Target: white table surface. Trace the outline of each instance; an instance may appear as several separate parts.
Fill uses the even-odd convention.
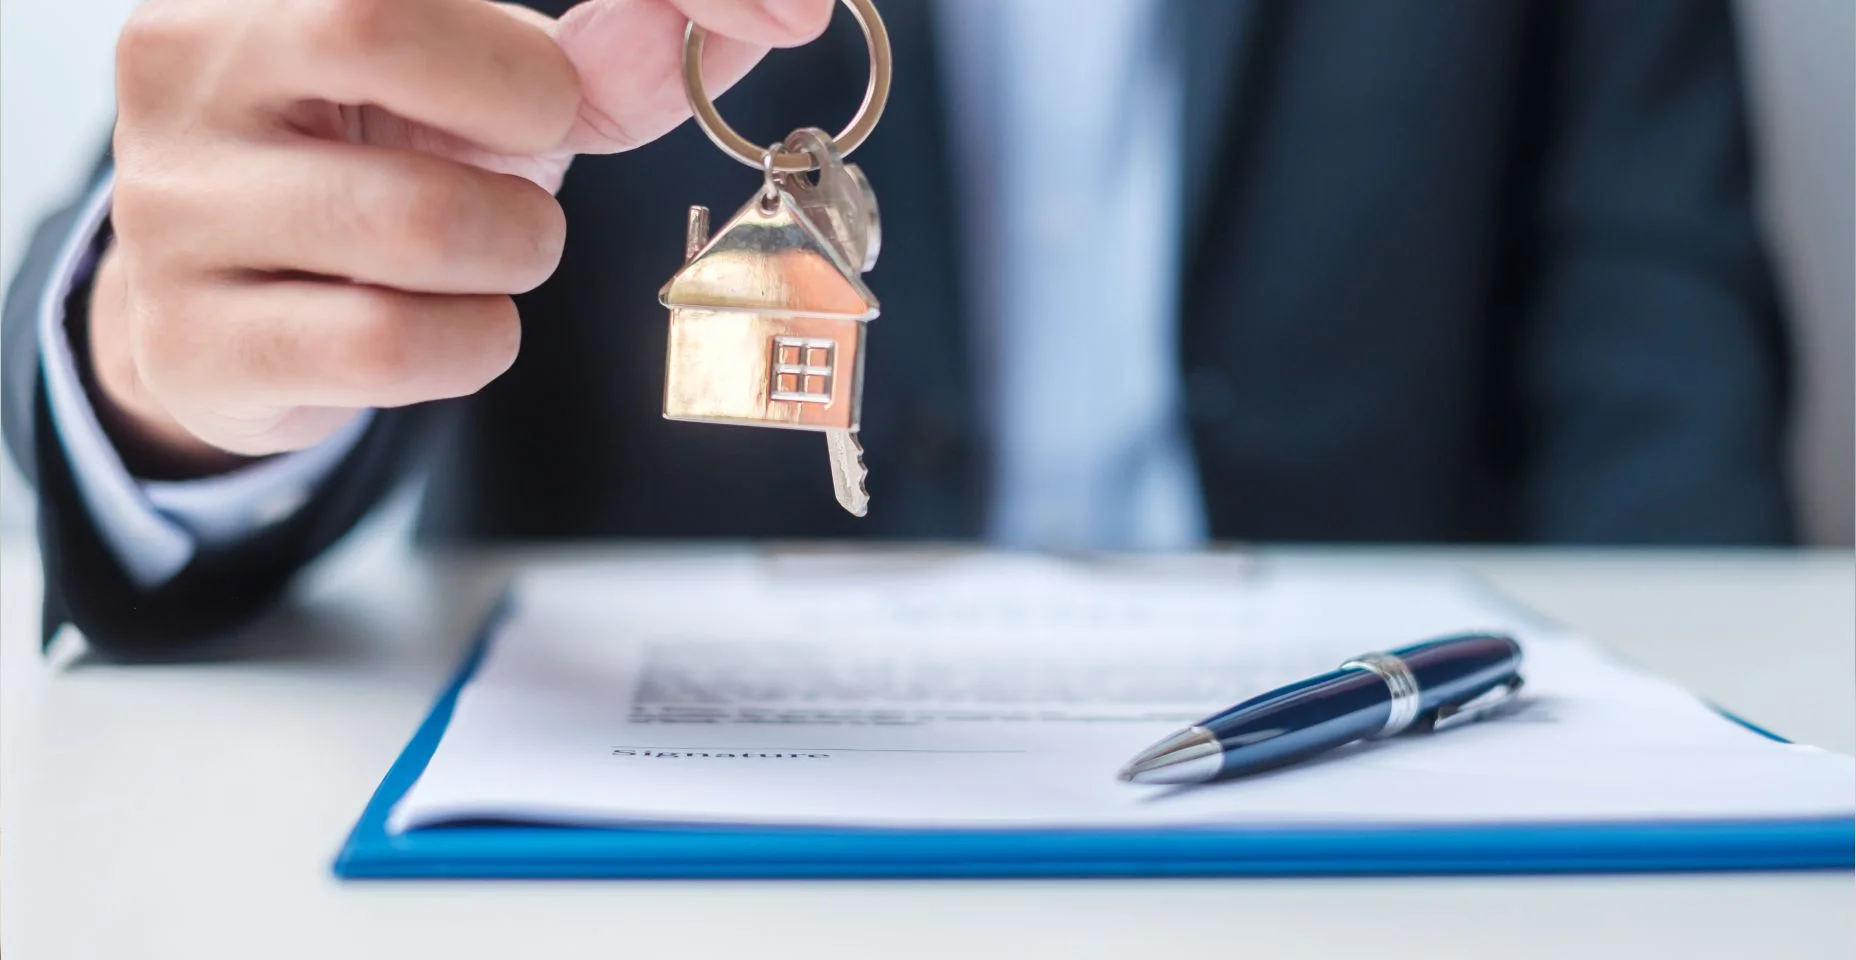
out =
[[[47,665],[37,656],[37,563],[28,544],[0,548],[0,946],[8,960],[185,958],[912,957],[1159,957],[1586,958],[1590,956],[1832,958],[1856,957],[1856,888],[1849,873],[1336,880],[728,882],[336,882],[328,865],[353,820],[455,666],[473,626],[517,555],[416,556],[386,536],[364,537],[317,567],[298,600],[262,625],[241,660],[195,665],[119,667],[78,660]],[[1482,574],[1512,595],[1784,735],[1847,752],[1856,746],[1856,572],[1850,553],[1350,552],[1408,563],[1458,563]]]

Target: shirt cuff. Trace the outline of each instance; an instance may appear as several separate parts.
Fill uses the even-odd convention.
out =
[[[82,385],[65,322],[65,305],[73,290],[91,275],[100,252],[99,235],[109,212],[113,176],[106,176],[86,201],[72,233],[64,245],[42,297],[37,318],[41,366],[53,426],[68,459],[78,494],[104,542],[137,586],[147,591],[163,585],[188,565],[198,549],[236,542],[293,515],[364,434],[374,412],[366,411],[332,437],[312,448],[266,459],[225,474],[193,481],[143,481],[131,476],[104,431]]]

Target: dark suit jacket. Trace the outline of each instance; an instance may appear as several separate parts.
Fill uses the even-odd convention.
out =
[[[1791,532],[1781,452],[1787,351],[1752,212],[1736,44],[1725,0],[1380,0],[1181,0],[1173,5],[1188,83],[1180,368],[1211,529],[1219,539],[1771,544]],[[663,422],[659,417],[666,319],[653,294],[679,263],[686,204],[733,210],[758,182],[689,126],[634,153],[578,160],[560,195],[570,223],[566,256],[553,280],[522,299],[524,352],[510,373],[471,400],[384,413],[336,476],[296,517],[232,549],[205,552],[167,586],[143,593],[124,576],[77,499],[34,366],[33,312],[68,215],[54,216],[40,232],[6,302],[6,435],[39,491],[48,629],[69,620],[117,655],[161,654],[225,634],[270,603],[297,569],[345,532],[416,459],[432,466],[422,530],[442,538],[693,537],[969,538],[980,529],[986,471],[982,412],[972,403],[954,197],[929,1],[883,2],[895,44],[894,100],[877,132],[857,157],[882,196],[887,248],[869,281],[887,306],[870,333],[863,435],[874,490],[871,516],[857,521],[833,503],[822,444],[813,434]],[[819,43],[775,55],[721,105],[757,143],[850,114],[865,77],[861,40],[843,17]]]

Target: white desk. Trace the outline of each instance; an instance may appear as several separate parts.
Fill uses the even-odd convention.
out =
[[[247,659],[199,666],[117,667],[85,663],[50,670],[37,660],[35,557],[19,544],[0,552],[4,597],[0,666],[4,952],[17,960],[182,958],[849,957],[1167,957],[1578,958],[1602,956],[1839,958],[1856,956],[1852,876],[1839,874],[1353,880],[929,882],[336,883],[327,866],[353,819],[447,677],[512,556],[416,558],[377,536],[318,569],[299,603],[264,624]],[[1856,745],[1856,572],[1850,554],[1396,552],[1405,563],[1463,563],[1519,598],[1779,732],[1848,752]]]

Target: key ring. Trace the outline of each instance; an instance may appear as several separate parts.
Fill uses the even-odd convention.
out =
[[[876,126],[886,104],[891,80],[891,52],[886,29],[871,0],[843,0],[865,34],[871,67],[864,99],[849,124],[833,139],[840,155],[847,155],[860,146]],[[706,32],[691,21],[686,28],[682,59],[684,88],[696,123],[718,148],[749,167],[764,168],[766,148],[754,144],[730,127],[722,118],[704,88],[701,73],[702,52]],[[771,169],[785,174],[817,170],[817,163],[809,154],[781,152],[772,156]]]
[[[777,207],[779,198],[778,173],[776,166],[776,159],[780,154],[781,143],[776,143],[762,149],[759,165],[763,173],[763,187],[760,193],[760,205],[763,213],[771,213]]]

